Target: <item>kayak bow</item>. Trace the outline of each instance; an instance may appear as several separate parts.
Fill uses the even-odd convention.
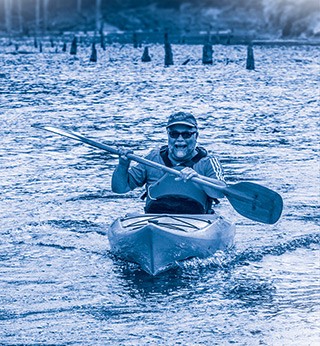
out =
[[[218,250],[222,251],[232,247],[234,242],[235,230],[234,225],[215,214],[187,215],[146,214],[142,215],[136,214],[115,220],[108,229],[108,237],[112,252],[117,256],[125,260],[139,264],[144,271],[151,275],[156,275],[169,269],[175,266],[181,261],[194,257],[201,258],[206,258],[213,255]]]

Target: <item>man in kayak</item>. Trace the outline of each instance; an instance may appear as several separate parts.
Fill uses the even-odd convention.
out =
[[[217,198],[225,197],[222,193],[213,188],[197,184],[190,180],[199,175],[207,177],[207,180],[219,186],[226,186],[223,176],[221,164],[216,157],[207,154],[205,148],[197,147],[198,127],[195,117],[191,114],[183,112],[179,112],[171,115],[168,120],[166,128],[168,136],[168,144],[158,149],[152,150],[146,157],[147,159],[181,171],[181,179],[168,174],[164,174],[161,170],[141,164],[130,167],[130,161],[127,157],[128,151],[122,149],[118,165],[115,170],[112,177],[112,191],[116,193],[126,193],[138,187],[146,186],[146,193],[144,197],[147,197],[145,211],[148,213],[161,213],[194,214],[211,213],[212,202],[218,203]]]

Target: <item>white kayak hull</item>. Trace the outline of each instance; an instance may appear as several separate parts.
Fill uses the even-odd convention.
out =
[[[205,214],[197,215],[146,214],[142,215],[135,215],[129,216],[115,220],[108,229],[108,236],[112,252],[117,256],[128,261],[137,263],[146,272],[152,276],[169,269],[180,261],[194,257],[203,258],[209,257],[219,250],[225,250],[233,245],[235,234],[235,225],[216,215],[217,214],[209,215]]]

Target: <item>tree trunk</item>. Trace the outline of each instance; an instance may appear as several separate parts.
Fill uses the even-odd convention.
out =
[[[82,9],[82,0],[77,0],[77,12],[80,13],[81,13]]]
[[[4,4],[5,10],[5,19],[6,29],[8,33],[10,33],[12,29],[12,0],[5,0]]]
[[[100,14],[101,10],[101,0],[96,0],[96,30],[98,33],[100,26],[100,20],[101,18],[100,19],[101,12]]]
[[[23,24],[22,7],[22,0],[18,0],[17,4],[18,20],[19,31],[20,33],[23,32]]]
[[[39,32],[40,24],[40,0],[36,0],[35,7],[35,16],[36,28],[36,32]]]
[[[44,2],[43,14],[44,24],[44,30],[46,31],[48,28],[48,11],[49,1],[51,0],[43,0]]]

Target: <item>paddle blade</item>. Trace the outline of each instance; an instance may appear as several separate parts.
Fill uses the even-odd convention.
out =
[[[252,220],[268,224],[273,224],[277,222],[281,215],[283,207],[283,202],[281,196],[276,192],[257,184],[248,182],[242,182],[237,184],[230,186],[225,189],[225,194],[231,204],[238,213]]]

